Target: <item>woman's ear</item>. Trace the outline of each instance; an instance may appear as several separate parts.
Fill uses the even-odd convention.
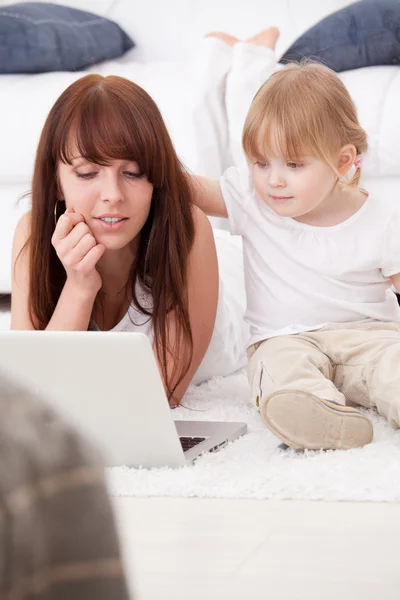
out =
[[[350,144],[344,146],[340,149],[338,163],[337,167],[341,177],[345,176],[353,165],[357,155],[357,151],[354,145]]]
[[[58,202],[60,201],[64,201],[64,195],[61,186],[58,170],[57,170],[55,174],[55,180],[56,194],[56,198]]]

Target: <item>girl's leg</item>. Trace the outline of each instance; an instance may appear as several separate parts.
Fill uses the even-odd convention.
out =
[[[399,371],[400,355],[400,330],[395,340],[390,340],[384,345],[378,342],[376,345],[375,359],[366,367],[366,379],[372,404],[375,405],[379,413],[386,417],[391,426],[397,429],[400,427],[400,375]],[[382,348],[378,352],[378,346]],[[373,349],[369,354],[373,355]]]
[[[224,158],[229,145],[225,103],[225,95],[226,77],[231,68],[232,56],[232,44],[236,38],[223,34],[211,34],[202,41],[201,49],[193,65],[191,74],[192,90],[192,114],[196,152],[191,166],[194,174],[218,179],[224,171]]]
[[[335,371],[333,363],[317,341],[314,332],[282,336],[268,339],[250,350],[249,373],[252,400],[259,409],[262,419],[275,435],[291,448],[324,449],[346,449],[363,446],[372,440],[373,431],[371,422],[358,410],[345,406],[346,400],[336,387],[332,381]]]
[[[262,84],[275,72],[277,63],[274,50],[279,34],[278,28],[272,27],[243,42],[234,44],[231,69],[228,75],[226,85],[226,108],[228,128],[230,156],[228,154],[228,163],[224,164],[225,168],[232,165],[239,167],[245,165],[246,161],[242,147],[242,133],[245,120],[252,101],[256,93]]]
[[[356,323],[346,325],[329,332],[331,337],[330,346],[337,354],[336,382],[349,401],[367,408],[376,408],[379,413],[384,416],[394,428],[400,428],[400,324],[387,322],[372,322],[370,323]]]

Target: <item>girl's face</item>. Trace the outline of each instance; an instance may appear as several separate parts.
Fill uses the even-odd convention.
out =
[[[267,162],[257,162],[252,165],[252,173],[254,188],[262,200],[278,215],[297,219],[305,216],[317,216],[331,196],[338,178],[332,168],[320,159],[306,156],[295,162],[288,161],[282,156],[270,157]]]
[[[62,197],[65,201],[67,208],[72,208],[83,216],[97,242],[103,244],[106,249],[117,250],[125,247],[138,236],[148,217],[152,200],[153,186],[141,172],[137,163],[121,160],[114,160],[105,166],[89,162],[80,156],[74,154],[71,165],[61,162],[58,166],[58,176]]]

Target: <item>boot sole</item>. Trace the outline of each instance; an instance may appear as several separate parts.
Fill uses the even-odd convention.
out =
[[[300,391],[281,391],[273,394],[267,399],[262,409],[265,423],[275,435],[291,448],[316,450],[323,449],[349,449],[361,447],[371,442],[373,438],[373,427],[371,421],[356,409],[335,404],[308,393]]]

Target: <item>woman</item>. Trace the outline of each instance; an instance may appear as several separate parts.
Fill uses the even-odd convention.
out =
[[[217,259],[212,230],[206,216],[192,205],[190,184],[178,159],[158,108],[147,93],[133,82],[114,76],[88,75],[75,82],[64,91],[51,110],[44,126],[37,151],[32,187],[32,209],[19,223],[15,234],[13,252],[12,329],[81,330],[91,329],[143,331],[151,338],[171,407],[179,403],[203,358],[211,339],[216,318],[219,286]],[[219,362],[221,351],[229,354],[229,367],[221,375],[240,367],[244,344],[242,320],[235,315],[239,327],[232,325],[232,316],[220,309],[224,326],[216,328],[219,339],[214,345],[214,356],[209,356],[210,362]],[[235,338],[221,340],[229,329]]]

